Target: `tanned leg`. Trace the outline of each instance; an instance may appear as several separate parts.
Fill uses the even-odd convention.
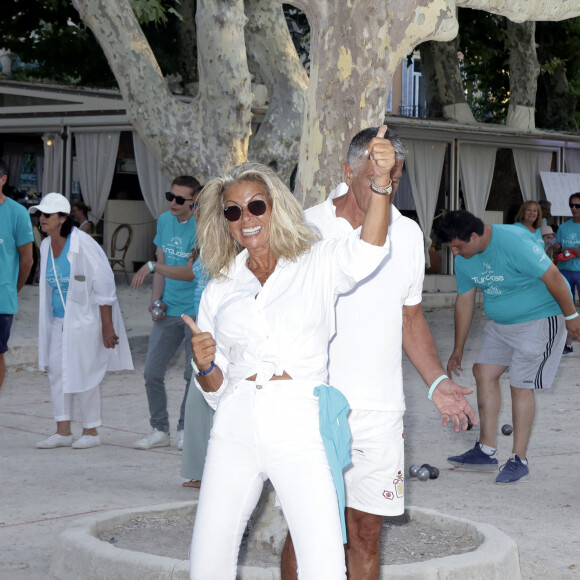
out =
[[[346,508],[345,512],[347,528],[348,542],[346,549],[347,577],[352,580],[378,580],[380,571],[380,539],[383,522],[383,517],[374,514],[370,514],[351,508]]]
[[[383,517],[346,507],[345,514],[347,528],[348,542],[346,549],[347,577],[352,580],[378,580],[380,570],[380,538],[383,521]],[[297,580],[297,562],[291,537],[288,533],[282,553],[281,566],[281,580]]]
[[[524,389],[511,386],[513,433],[513,453],[518,455],[522,459],[526,459],[527,448],[535,415],[535,394],[533,389]]]
[[[282,552],[281,565],[281,580],[297,580],[297,561],[291,536],[289,532]]]
[[[57,424],[57,428],[56,432],[58,435],[65,436],[70,436],[71,434],[71,422],[69,421],[58,421]]]
[[[499,379],[507,367],[505,366],[476,363],[473,367],[473,373],[476,380],[477,390],[477,396],[480,425],[480,436],[479,440],[481,443],[495,448],[497,444],[497,428],[499,413],[501,405],[501,393]]]
[[[292,537],[289,532],[286,538],[286,542],[282,551],[282,563],[280,567],[280,571],[282,580],[297,580],[298,576],[296,572],[298,568],[298,564],[296,561],[296,552],[294,552],[294,545],[292,542]]]

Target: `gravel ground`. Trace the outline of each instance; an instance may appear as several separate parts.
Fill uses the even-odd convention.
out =
[[[476,549],[478,545],[469,535],[463,535],[437,528],[410,520],[403,523],[384,523],[381,544],[381,559],[383,564],[407,564],[442,557],[462,554]],[[188,559],[189,547],[193,522],[191,517],[174,517],[168,518],[140,517],[101,533],[99,539],[109,542],[119,548],[178,559]],[[255,565],[259,562],[266,566],[277,566],[281,556],[271,553],[246,553],[244,541],[240,555],[240,562],[250,561]]]

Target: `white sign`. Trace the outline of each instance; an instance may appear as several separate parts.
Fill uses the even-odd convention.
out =
[[[571,212],[569,206],[569,198],[571,194],[580,192],[580,174],[572,173],[540,172],[540,174],[547,200],[551,202],[551,214],[554,216],[560,216],[571,217]]]

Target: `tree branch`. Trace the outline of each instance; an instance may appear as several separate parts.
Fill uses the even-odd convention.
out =
[[[455,0],[458,7],[477,9],[504,16],[515,22],[534,21],[555,21],[569,19],[580,15],[580,3],[576,1],[564,0]]]

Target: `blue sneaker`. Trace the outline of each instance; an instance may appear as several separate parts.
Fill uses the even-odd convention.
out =
[[[474,447],[461,455],[448,457],[447,459],[452,465],[469,470],[480,471],[495,471],[498,467],[498,463],[497,459],[485,453],[481,450],[481,444],[477,441]]]
[[[513,483],[520,481],[524,481],[529,475],[529,469],[527,465],[523,464],[519,456],[515,454],[515,457],[511,458],[500,468],[500,472],[496,479],[496,483],[500,484]]]

